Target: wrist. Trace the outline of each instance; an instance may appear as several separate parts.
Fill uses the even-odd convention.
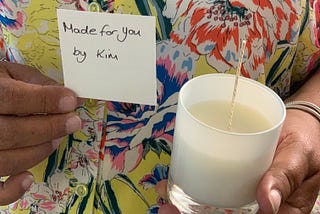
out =
[[[296,100],[292,101],[287,101],[285,104],[287,110],[289,109],[293,109],[298,111],[302,111],[308,114],[318,121],[319,125],[320,123],[320,107],[315,104],[314,103],[302,100]]]

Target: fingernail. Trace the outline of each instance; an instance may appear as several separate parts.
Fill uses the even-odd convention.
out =
[[[271,190],[269,198],[270,199],[273,211],[274,214],[276,214],[278,212],[281,202],[281,195],[279,191],[277,190]]]
[[[54,149],[58,148],[58,147],[62,142],[64,138],[58,138],[60,139],[56,139],[52,140],[52,144],[54,148]]]
[[[67,112],[74,111],[74,110],[76,107],[77,102],[75,98],[72,96],[67,96],[60,99],[59,103],[59,107],[61,111]]]
[[[79,118],[80,117],[75,115],[71,117],[67,120],[66,125],[66,130],[68,134],[70,134],[76,131],[80,130],[81,126],[81,119]]]
[[[22,180],[22,185],[23,189],[27,191],[33,183],[34,181],[34,177],[31,175],[27,175],[23,181]]]

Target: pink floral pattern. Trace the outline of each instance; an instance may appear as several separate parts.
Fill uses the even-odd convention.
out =
[[[0,0],[0,9],[1,23],[6,26],[6,28],[12,32],[14,34],[18,36],[22,34],[24,32],[26,16],[23,10],[25,8],[29,5],[29,0],[24,0],[10,1]]]
[[[291,44],[296,43],[298,37],[299,27],[299,16],[301,13],[301,8],[298,2],[289,0],[279,2],[263,1],[249,1],[244,0],[238,1],[200,1],[196,0],[192,1],[180,1],[176,0],[174,5],[172,2],[166,9],[165,14],[168,14],[173,21],[178,23],[180,27],[173,31],[171,35],[173,41],[179,44],[188,46],[192,52],[201,55],[205,55],[207,62],[219,72],[225,72],[237,66],[240,41],[247,40],[245,58],[242,75],[257,79],[260,73],[264,72],[264,65],[269,58],[273,55],[277,46],[277,42],[284,40]],[[285,29],[290,29],[290,31],[284,30]]]
[[[157,31],[157,106],[140,105],[127,103],[95,101],[89,100],[77,110],[83,122],[81,131],[67,137],[63,145],[43,163],[44,168],[31,169],[37,176],[37,181],[21,200],[0,209],[0,213],[98,213],[102,212],[107,213],[157,213],[159,208],[166,201],[155,195],[154,190],[158,183],[167,180],[173,136],[178,93],[183,84],[198,74],[214,72],[234,72],[239,61],[238,56],[240,41],[246,39],[247,43],[242,75],[258,80],[268,85],[283,97],[287,96],[293,86],[306,78],[312,69],[319,65],[320,47],[319,43],[320,5],[319,0],[301,1],[285,0],[281,1],[271,0],[171,0],[139,1],[113,0],[48,0],[44,1],[36,0],[0,0],[0,19],[3,32],[0,42],[0,49],[5,50],[9,60],[34,66],[50,77],[62,82],[58,34],[56,27],[56,8],[79,10],[89,10],[98,12],[109,11],[147,15],[155,15],[158,24]],[[133,194],[132,205],[139,204],[139,211],[133,210],[128,206],[122,206],[124,196]],[[75,189],[79,184],[84,185],[84,194],[80,196]],[[316,201],[314,213],[319,213],[320,201]],[[235,213],[235,210],[220,210],[226,213]],[[252,213],[251,208],[242,213]],[[315,15],[306,14],[307,9]]]

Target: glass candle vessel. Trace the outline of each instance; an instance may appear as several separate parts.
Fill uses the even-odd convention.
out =
[[[180,90],[178,101],[173,148],[169,173],[168,190],[169,200],[184,214],[205,213],[223,213],[224,209],[239,210],[255,201],[256,188],[263,175],[270,166],[272,161],[286,113],[284,104],[280,97],[273,91],[259,82],[243,77],[239,78],[233,117],[233,129],[228,130],[226,126],[228,122],[228,115],[224,115],[222,121],[220,116],[227,113],[230,109],[235,79],[235,75],[225,74],[208,74],[191,79]],[[193,106],[201,104],[210,105],[198,112],[202,113],[202,118],[195,115],[198,111],[195,107],[191,113]],[[244,111],[237,112],[243,105]],[[215,106],[216,100],[220,107]],[[218,112],[223,109],[224,113]]]

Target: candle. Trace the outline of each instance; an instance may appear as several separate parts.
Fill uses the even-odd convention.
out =
[[[196,118],[200,121],[212,127],[228,131],[240,133],[250,133],[263,131],[271,128],[271,122],[265,117],[255,109],[245,105],[239,103],[235,103],[234,105],[232,126],[230,131],[229,124],[229,115],[228,115],[231,110],[232,106],[229,101],[217,100],[211,100],[209,101],[201,102],[194,104],[189,108],[189,112]]]
[[[186,194],[190,195],[199,202],[207,204],[214,204],[217,206],[222,206],[232,201],[231,207],[247,204],[255,200],[255,191],[257,183],[261,177],[265,169],[264,159],[257,158],[253,162],[251,159],[231,160],[227,157],[232,155],[236,150],[237,146],[230,148],[229,155],[226,151],[226,157],[216,157],[214,153],[214,147],[210,147],[210,141],[205,148],[199,147],[197,143],[186,140],[188,139],[183,140],[183,136],[176,136],[175,141],[183,152],[177,152],[175,158],[179,161],[171,174],[174,181],[179,184]],[[228,121],[231,105],[230,101],[214,100],[201,102],[191,105],[188,110],[193,116],[201,122],[211,127],[223,130],[228,132]],[[232,132],[241,133],[254,133],[264,131],[272,127],[270,121],[256,110],[248,106],[236,103],[234,108]],[[212,143],[216,143],[220,139],[211,139]],[[230,195],[230,189],[233,193],[236,189],[236,194]],[[200,135],[198,141],[202,140]],[[238,143],[235,140],[234,144]]]
[[[285,116],[285,107],[278,95],[265,86],[253,80],[243,77],[239,78],[237,99],[235,103],[232,124],[232,130],[228,129],[229,115],[234,82],[234,76],[226,74],[209,74],[194,78],[186,83],[180,91],[179,95],[174,136],[174,140],[169,175],[169,186],[168,191],[170,201],[176,205],[182,213],[200,213],[195,210],[200,210],[217,207],[224,208],[239,208],[255,201],[255,194],[257,185],[263,175],[271,164]]]

